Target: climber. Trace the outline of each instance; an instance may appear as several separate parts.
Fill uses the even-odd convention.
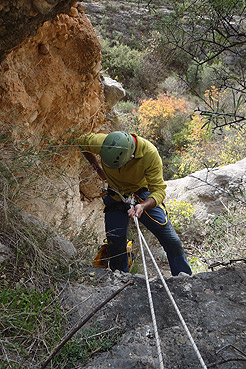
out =
[[[165,191],[166,185],[163,179],[163,169],[162,162],[157,150],[154,145],[145,139],[139,136],[120,131],[116,131],[108,134],[98,133],[85,134],[79,137],[76,141],[84,155],[102,179],[107,181],[108,187],[106,195],[103,199],[105,206],[105,227],[110,253],[110,267],[113,271],[117,269],[124,272],[128,272],[128,259],[126,251],[127,241],[127,231],[129,222],[129,218],[137,217],[141,223],[155,235],[164,249],[166,253],[172,275],[176,276],[181,272],[191,275],[191,270],[179,238],[174,229],[162,204],[165,197]],[[134,194],[137,201],[133,209],[123,200],[131,194]],[[99,154],[101,158],[101,164],[98,162],[97,157],[93,154]]]

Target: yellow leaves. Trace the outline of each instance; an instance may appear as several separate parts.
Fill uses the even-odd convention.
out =
[[[246,127],[244,127],[239,130],[225,137],[224,139],[223,146],[222,144],[218,153],[218,158],[221,166],[222,165],[226,165],[232,163],[234,163],[242,159],[246,156],[246,148],[245,143],[246,131]]]
[[[205,101],[214,109],[215,109],[216,105],[220,105],[224,103],[228,97],[228,92],[225,90],[219,90],[216,86],[212,85],[210,89],[206,90],[204,94]]]
[[[169,118],[174,116],[175,112],[180,111],[185,111],[186,105],[187,107],[187,103],[184,99],[180,99],[167,95],[161,94],[156,101],[152,99],[146,100],[142,100],[142,103],[138,110],[139,116],[139,120],[142,122],[148,121],[156,117],[161,118],[161,117],[165,118]]]
[[[181,150],[177,151],[179,159],[173,164],[176,169],[176,173],[175,178],[182,177],[205,167],[210,167],[227,165],[243,159],[246,155],[245,136],[246,138],[246,127],[244,127],[236,131],[224,131],[226,132],[225,136],[221,136],[219,140],[213,135],[208,136],[200,141],[196,139],[190,141],[190,142],[186,147]],[[194,137],[195,132],[197,132],[196,129],[189,135],[189,138]],[[190,122],[191,126],[195,121]],[[202,138],[202,131],[200,136]]]
[[[179,201],[176,199],[172,200],[169,200],[166,204],[166,205],[169,215],[170,220],[171,218],[172,224],[176,230],[177,231],[179,231],[190,222],[195,210],[191,203],[186,202],[183,200]]]
[[[187,125],[190,133],[189,134],[189,140],[191,143],[193,145],[199,142],[206,140],[211,132],[204,128],[202,128],[204,121],[198,114],[194,114],[191,120]]]
[[[138,109],[139,133],[140,134],[148,138],[155,138],[159,137],[161,133],[160,131],[167,126],[176,115],[182,113],[186,113],[188,105],[188,103],[185,99],[172,96],[168,94],[160,94],[157,99],[145,99],[141,101],[141,105]]]

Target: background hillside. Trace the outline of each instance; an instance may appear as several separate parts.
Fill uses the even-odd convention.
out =
[[[124,85],[127,97],[116,107],[119,128],[136,131],[153,141],[159,148],[164,162],[166,179],[181,177],[205,167],[213,167],[233,163],[245,157],[245,84],[244,39],[245,11],[243,2],[228,1],[198,2],[193,3],[178,1],[171,1],[167,3],[160,1],[150,1],[147,6],[144,2],[138,1],[119,2],[115,1],[103,1],[95,3],[91,1],[84,3],[86,11],[99,36],[102,50],[104,72]]]

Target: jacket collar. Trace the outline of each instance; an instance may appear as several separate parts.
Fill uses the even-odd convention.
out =
[[[142,150],[143,148],[141,140],[141,138],[134,133],[131,132],[131,135],[135,137],[137,141],[137,146],[134,156],[135,159],[143,157],[143,150]]]

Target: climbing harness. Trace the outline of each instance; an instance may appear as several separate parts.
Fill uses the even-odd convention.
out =
[[[144,252],[143,243],[147,250],[158,273],[166,292],[172,303],[178,316],[187,335],[197,356],[202,368],[207,369],[207,367],[200,353],[198,348],[195,343],[188,328],[176,303],[170,291],[150,249],[140,229],[138,219],[136,216],[133,217],[138,233],[141,253],[142,257],[147,289],[150,307],[153,325],[155,338],[156,338],[156,343],[158,355],[160,369],[164,369],[164,367],[159,336],[157,326],[154,308],[151,292]],[[126,203],[129,203],[132,209],[136,204],[136,199],[134,195],[130,195],[126,198],[120,194],[117,190],[111,189],[120,196],[121,200]]]

